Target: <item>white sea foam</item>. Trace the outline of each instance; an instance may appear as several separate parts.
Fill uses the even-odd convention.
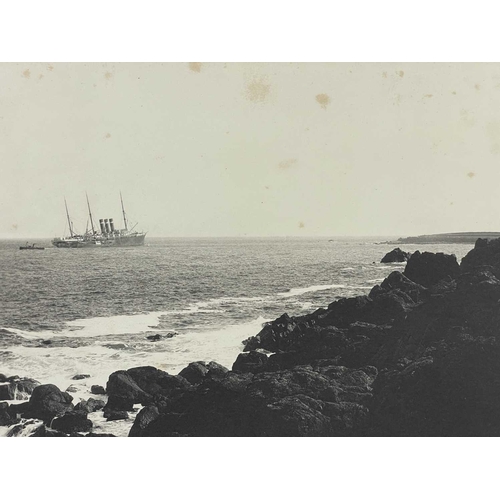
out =
[[[146,344],[152,350],[136,349],[132,346],[128,349],[110,349],[101,341],[75,348],[66,346],[45,348],[17,345],[10,348],[12,356],[2,362],[2,370],[9,374],[31,377],[43,383],[53,383],[63,391],[71,385],[77,389],[72,395],[76,402],[81,398],[87,399],[91,395],[89,391],[92,385],[105,385],[110,374],[115,371],[127,369],[138,366],[151,365],[175,375],[191,361],[215,361],[229,368],[243,348],[242,341],[260,331],[262,324],[269,320],[260,317],[247,323],[190,332],[169,339],[159,348],[158,344]],[[89,374],[91,377],[80,380],[71,380],[75,374]]]
[[[345,285],[337,284],[329,284],[327,285],[315,285],[307,287],[299,288],[293,288],[287,292],[278,293],[279,296],[286,297],[300,296],[301,295],[318,291],[326,290],[330,289],[345,288]]]

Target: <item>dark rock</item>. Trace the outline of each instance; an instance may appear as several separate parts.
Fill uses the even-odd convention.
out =
[[[232,372],[243,373],[256,373],[266,362],[267,364],[268,357],[264,354],[257,351],[251,351],[239,354],[237,358],[232,367]]]
[[[85,435],[87,436],[84,437],[116,437],[116,436],[110,433],[95,433],[91,432]]]
[[[460,268],[454,255],[449,255],[442,253],[438,253],[422,252],[416,251],[411,255],[405,268],[404,275],[412,281],[422,285],[428,287],[444,279],[456,277],[460,272]]]
[[[19,423],[15,425],[7,432],[6,437],[30,436],[35,435],[41,436],[40,435],[45,432],[45,427],[43,423],[39,420],[34,419],[30,419]],[[44,430],[40,430],[41,427]]]
[[[0,402],[0,426],[9,426],[14,424],[18,422],[19,420],[18,418],[9,411],[9,407],[8,403],[4,402]]]
[[[66,413],[61,417],[54,419],[51,424],[51,428],[65,433],[70,434],[76,432],[89,432],[93,425],[92,421],[87,418],[86,414],[81,413],[76,411],[71,411]]]
[[[208,368],[206,367],[206,363],[202,361],[197,362],[192,362],[178,374],[192,384],[197,384],[201,383],[208,372]]]
[[[73,385],[70,385],[66,390],[66,392],[71,393],[73,393],[78,392],[78,388]]]
[[[192,386],[186,379],[180,376],[174,376],[150,366],[134,368],[126,371],[118,371],[110,375],[107,385],[108,401],[105,407],[110,409],[131,411],[134,404],[148,405],[157,400],[164,400]]]
[[[410,255],[410,253],[402,251],[400,248],[395,248],[384,256],[381,261],[381,263],[386,263],[403,262],[407,261]]]
[[[373,300],[385,293],[397,290],[405,294],[415,303],[420,302],[428,297],[428,290],[423,286],[413,282],[400,272],[398,271],[393,271],[381,284],[373,287],[368,296]]]
[[[20,378],[16,376],[5,378],[5,382],[0,383],[0,400],[11,400],[18,399],[16,400],[27,399],[31,394],[36,386],[40,385],[39,381],[29,378]]]
[[[142,390],[127,371],[118,371],[111,374],[107,382],[106,391],[109,396],[107,406],[112,407],[115,409],[127,409],[132,407],[134,403],[149,404],[152,400],[151,395]]]
[[[121,410],[105,409],[103,415],[107,420],[108,421],[121,420],[129,419],[128,412],[123,410]]]
[[[33,418],[40,419],[49,424],[52,419],[57,416],[61,416],[67,412],[73,409],[72,398],[68,393],[60,391],[55,385],[51,384],[38,385],[34,389],[27,406],[23,408],[22,414],[24,418]]]
[[[491,270],[496,277],[500,279],[500,239],[494,239],[490,240],[486,239],[477,239],[474,249],[469,252],[462,260],[460,265],[462,272],[469,272],[478,267],[485,266],[483,265],[491,266]]]
[[[30,437],[69,437],[66,433],[49,428],[44,425],[41,425],[36,429],[34,433],[29,436]]]
[[[74,410],[79,412],[86,413],[91,413],[103,409],[106,403],[98,399],[90,398],[87,400],[82,400],[75,406]]]
[[[206,376],[211,378],[212,379],[223,379],[229,371],[227,368],[213,361],[210,361],[207,365],[208,371]]]
[[[92,385],[91,388],[91,393],[95,395],[102,395],[106,394],[106,391],[102,386],[98,385]]]
[[[80,380],[88,378],[90,378],[90,375],[88,374],[78,374],[74,376],[73,375],[72,380]]]
[[[149,340],[154,342],[159,341],[163,338],[162,337],[160,334],[154,334],[156,335],[152,335],[145,337]]]
[[[142,409],[137,416],[131,429],[129,433],[129,437],[136,437],[140,436],[142,432],[148,425],[159,417],[159,412],[157,406],[147,406]]]

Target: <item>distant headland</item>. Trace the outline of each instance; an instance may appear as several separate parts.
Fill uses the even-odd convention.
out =
[[[461,232],[457,233],[447,233],[428,235],[423,235],[410,237],[400,238],[396,241],[387,241],[382,243],[393,244],[400,244],[404,243],[409,244],[425,244],[448,243],[475,243],[477,239],[481,238],[484,239],[494,239],[500,237],[500,232]]]

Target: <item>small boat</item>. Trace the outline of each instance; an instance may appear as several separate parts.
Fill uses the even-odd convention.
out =
[[[36,246],[36,244],[29,245],[27,241],[25,245],[26,246],[20,246],[19,249],[22,250],[43,250],[46,248],[42,247]]]

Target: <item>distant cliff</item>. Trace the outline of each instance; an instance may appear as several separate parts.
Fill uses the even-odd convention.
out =
[[[411,237],[401,238],[394,242],[387,242],[385,243],[400,244],[404,243],[409,244],[425,244],[448,243],[475,243],[477,239],[494,239],[500,237],[500,232],[462,232],[458,233],[447,233],[428,235],[423,235]]]

